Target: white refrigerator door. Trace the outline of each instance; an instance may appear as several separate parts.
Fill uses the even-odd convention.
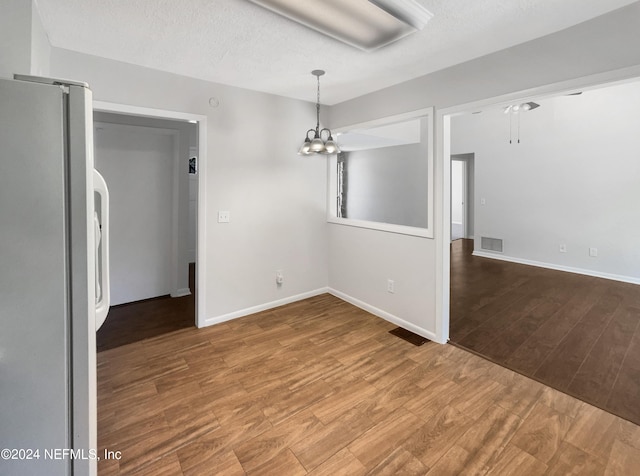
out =
[[[0,448],[39,450],[38,459],[0,459],[0,475],[40,475],[96,474],[96,461],[89,459],[47,458],[45,452],[57,449],[83,451],[85,455],[96,446],[95,316],[94,269],[92,214],[93,206],[91,118],[91,92],[82,86],[62,87],[57,83],[41,84],[0,79]]]
[[[63,96],[59,87],[39,85],[2,80],[0,87],[0,247],[0,393],[0,439],[3,448],[67,448],[71,446],[69,402],[70,394],[69,292],[67,247],[64,144],[63,137]],[[51,475],[69,474],[70,461],[45,461],[43,456],[38,460],[24,461],[0,459],[0,474],[37,474],[45,469]]]

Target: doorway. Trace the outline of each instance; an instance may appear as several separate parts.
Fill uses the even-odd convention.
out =
[[[629,97],[638,96],[636,81],[584,88],[579,92],[547,94],[535,98],[536,112],[525,116],[528,136],[520,143],[511,143],[507,132],[509,104],[482,105],[482,116],[472,115],[480,106],[468,107],[465,116],[459,110],[443,112],[443,216],[454,223],[456,171],[454,165],[447,167],[447,158],[454,160],[451,150],[476,150],[483,158],[478,163],[478,200],[477,229],[479,249],[474,250],[472,241],[458,240],[451,245],[445,226],[443,231],[447,266],[442,272],[450,293],[444,312],[452,343],[549,386],[636,423],[640,422],[640,413],[632,398],[639,393],[640,385],[631,375],[638,367],[639,354],[630,347],[639,333],[637,311],[627,304],[640,296],[636,268],[626,266],[634,259],[633,245],[625,249],[624,233],[616,228],[631,210],[621,197],[636,195],[634,184],[620,180],[616,171],[623,167],[629,176],[635,165],[620,167],[624,162],[610,162],[603,169],[597,151],[614,143],[618,149],[634,150],[637,146],[632,140],[633,118],[624,120]],[[607,132],[578,112],[584,110],[596,110],[598,104],[606,104]],[[600,205],[601,216],[584,205],[591,192],[584,184],[591,181],[598,184]],[[612,245],[608,256],[618,260],[606,264],[588,245],[598,240]],[[585,143],[582,153],[575,156],[565,152],[576,136]],[[558,212],[570,194],[573,199],[569,213]],[[546,202],[539,201],[538,190],[547,190]],[[507,245],[499,250],[491,246],[491,239]],[[606,219],[609,227],[600,234],[601,222]],[[579,241],[583,235],[590,238],[584,245]],[[574,220],[566,227],[568,215]],[[453,148],[450,137],[458,140]],[[457,128],[451,134],[452,120]],[[514,101],[522,105],[525,98]]]
[[[105,177],[110,192],[111,212],[110,243],[111,305],[107,320],[97,334],[98,350],[105,350],[195,325],[194,300],[195,287],[190,279],[195,262],[190,255],[194,247],[189,239],[194,235],[187,225],[191,223],[189,209],[191,194],[191,157],[197,154],[197,125],[186,122],[100,112],[95,112],[94,119],[95,168]]]
[[[143,339],[185,327],[197,326],[204,321],[204,301],[203,297],[204,275],[201,263],[205,262],[205,248],[203,239],[204,187],[202,177],[205,169],[206,135],[206,117],[188,114],[95,102],[95,125],[105,127],[98,122],[112,122],[107,127],[120,127],[134,137],[140,131],[152,138],[155,143],[167,146],[156,158],[166,155],[164,162],[160,167],[164,185],[157,186],[165,191],[155,191],[164,195],[162,212],[155,210],[157,215],[162,215],[159,225],[165,225],[152,241],[158,241],[164,254],[163,272],[154,274],[153,279],[163,281],[153,292],[148,291],[149,296],[138,296],[143,300],[125,299],[112,303],[111,311],[98,335],[99,351],[135,341],[133,334],[139,333]],[[141,187],[132,187],[140,202],[158,202],[140,189],[152,187],[157,175],[142,164],[136,164],[144,169],[131,174],[141,182]],[[111,332],[114,342],[100,346],[100,334],[108,326],[110,319],[114,325],[118,320],[124,323],[141,314],[146,314],[146,318],[123,331]],[[193,161],[197,162],[197,174],[192,171]],[[96,153],[96,165],[99,169],[101,160]],[[120,185],[114,184],[114,191],[124,189]],[[136,149],[130,155],[139,155],[141,151]],[[126,171],[121,169],[119,173],[126,176]],[[119,319],[119,313],[128,317]],[[125,272],[126,278],[133,275]]]
[[[473,238],[473,194],[474,174],[473,160],[474,154],[471,153],[467,154],[459,154],[451,156],[451,181],[450,194],[451,212],[450,217],[451,241],[467,238]]]

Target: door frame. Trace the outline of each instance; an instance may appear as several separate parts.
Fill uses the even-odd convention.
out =
[[[197,215],[196,223],[197,229],[195,290],[196,288],[195,317],[195,325],[200,328],[206,326],[206,278],[205,265],[207,261],[206,232],[206,168],[207,162],[206,158],[207,150],[207,116],[203,115],[143,107],[100,101],[93,101],[93,111],[109,112],[128,115],[195,123],[198,125],[198,180]]]

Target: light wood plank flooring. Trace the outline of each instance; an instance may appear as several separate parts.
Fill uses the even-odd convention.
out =
[[[320,296],[204,329],[186,329],[98,353],[99,448],[122,452],[122,459],[100,460],[99,475],[341,475],[390,474],[591,475],[636,474],[640,465],[640,427],[453,346],[428,342],[418,348],[388,333],[394,326],[330,295]]]

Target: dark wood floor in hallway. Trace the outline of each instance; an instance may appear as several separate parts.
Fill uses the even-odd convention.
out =
[[[178,330],[195,326],[195,263],[190,263],[189,268],[189,286],[192,294],[186,296],[173,298],[167,295],[141,301],[112,306],[103,325],[96,334],[98,352],[169,333]]]
[[[451,310],[450,339],[452,343],[476,353],[490,360],[640,425],[640,289],[637,285],[472,256],[473,240],[457,240],[452,243],[451,262]]]

